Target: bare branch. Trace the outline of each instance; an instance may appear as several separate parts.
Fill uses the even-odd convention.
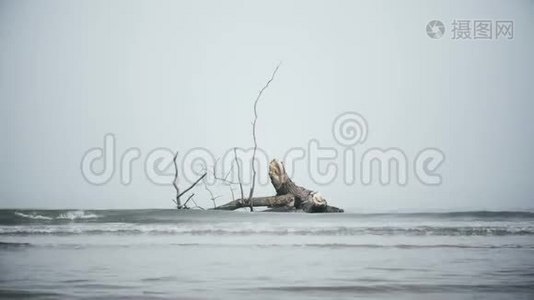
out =
[[[174,167],[175,169],[175,173],[173,183],[173,185],[176,190],[176,195],[177,193],[176,199],[173,199],[173,201],[176,205],[177,209],[183,208],[182,207],[180,197],[181,196],[179,188],[177,184],[178,174],[178,168],[176,160],[177,160],[178,152],[176,152],[173,158]]]
[[[178,198],[182,196],[184,194],[190,190],[203,179],[206,177],[207,173],[205,173],[200,177],[189,187],[177,196]]]
[[[217,176],[217,170],[216,166],[219,159],[217,159],[215,165],[213,165],[213,171],[211,172],[215,180],[220,181],[224,184],[227,185],[235,185],[239,184],[239,182],[235,182],[227,179],[232,172],[233,170],[233,163],[229,171],[222,178]]]
[[[254,201],[250,201],[252,199],[254,192],[256,175],[255,162],[255,157],[258,145],[257,144],[256,130],[257,118],[258,120],[257,106],[262,95],[264,91],[268,88],[270,84],[273,80],[279,68],[281,63],[279,63],[276,67],[272,74],[270,78],[265,85],[259,92],[257,97],[254,103],[254,120],[252,124],[252,132],[254,144],[253,154],[251,162],[252,164],[252,174],[253,172],[252,181],[252,186],[251,186],[248,199],[250,204],[250,211],[253,211],[253,205]]]
[[[172,199],[173,201],[176,205],[177,209],[187,208],[186,203],[195,195],[193,194],[191,195],[184,204],[183,206],[181,203],[181,196],[182,196],[190,190],[208,174],[206,173],[205,173],[199,178],[190,186],[182,192],[181,193],[177,182],[178,180],[178,169],[177,160],[178,152],[176,152],[173,158],[173,162],[175,171],[173,183],[173,185],[176,191],[177,195],[175,199]]]
[[[231,195],[233,200],[235,200],[235,196],[233,186],[234,185],[240,184],[240,182],[235,182],[231,180],[227,179],[233,171],[234,169],[234,164],[232,163],[230,170],[223,176],[225,177],[218,177],[217,174],[217,164],[219,160],[219,158],[217,158],[214,165],[209,170],[207,166],[203,166],[202,168],[204,172],[208,172],[212,175],[215,180],[220,182],[224,185],[229,187]],[[205,190],[209,192],[210,196],[210,200],[213,201],[214,207],[218,206],[217,205],[215,201],[217,199],[223,196],[218,195],[220,196],[214,196],[212,192],[208,187],[204,181]]]
[[[235,200],[235,196],[234,191],[231,185],[229,185],[229,186],[231,193],[233,202]]]
[[[210,199],[213,203],[214,208],[217,207],[215,199],[216,200],[218,198],[222,197],[221,195],[215,196],[214,196],[213,192],[209,189],[206,183],[204,181],[204,187],[206,191],[208,191],[210,195]]]
[[[195,195],[195,193],[192,193],[188,198],[183,205],[184,208],[187,208],[187,204]]]
[[[205,210],[203,207],[199,206],[198,205],[192,197],[191,200],[194,204],[195,205],[194,208],[198,208],[202,210]]]

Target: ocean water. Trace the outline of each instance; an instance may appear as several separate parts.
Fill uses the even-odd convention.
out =
[[[534,299],[534,212],[472,212],[393,214],[323,214],[156,210],[97,210],[75,211],[53,210],[0,210],[0,298],[67,299],[130,298],[137,299],[305,299],[323,298],[334,299],[363,298],[382,299]]]

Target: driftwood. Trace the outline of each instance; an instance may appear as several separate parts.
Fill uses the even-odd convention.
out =
[[[233,210],[245,207],[266,207],[273,208],[274,211],[282,211],[301,210],[308,213],[343,212],[343,209],[328,205],[326,200],[322,195],[295,184],[288,176],[283,163],[275,159],[270,162],[269,167],[269,174],[272,184],[276,191],[276,195],[268,197],[256,197],[244,199],[238,199],[214,208],[216,210]]]
[[[236,183],[226,180],[229,173],[223,178],[217,178],[215,168],[216,164],[214,165],[213,175],[215,179],[221,181],[230,187],[233,200],[223,205],[217,206],[215,202],[216,198],[204,182],[204,187],[209,193],[214,206],[212,209],[217,210],[235,210],[241,208],[249,208],[251,212],[256,207],[267,207],[272,211],[294,211],[299,210],[310,213],[323,212],[343,212],[343,209],[327,205],[326,199],[320,194],[297,185],[291,180],[287,174],[283,163],[277,160],[272,160],[269,165],[269,174],[272,184],[276,191],[276,195],[267,197],[254,197],[255,184],[256,178],[255,158],[258,147],[256,132],[256,126],[258,118],[258,104],[262,95],[274,79],[281,64],[277,65],[270,78],[265,85],[259,92],[254,103],[254,118],[252,124],[252,135],[254,144],[253,153],[251,161],[252,171],[252,182],[247,199],[245,195],[241,179],[241,171],[235,147],[234,149],[234,158],[237,168],[238,182]],[[188,209],[187,204],[190,201],[195,204],[196,208],[204,209],[198,206],[193,198],[194,193],[189,196],[183,205],[181,203],[181,197],[201,181],[206,176],[207,171],[195,182],[188,188],[181,193],[177,183],[178,177],[178,169],[176,161],[177,153],[174,157],[175,177],[173,183],[177,194],[176,199],[173,199],[178,209]],[[235,201],[232,184],[239,184],[241,198]]]

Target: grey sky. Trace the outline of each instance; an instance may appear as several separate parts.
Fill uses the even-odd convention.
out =
[[[183,151],[202,146],[218,155],[233,147],[251,147],[252,102],[279,60],[283,63],[274,82],[261,100],[258,133],[260,146],[273,157],[282,157],[290,147],[306,147],[312,138],[324,146],[343,148],[331,137],[332,122],[341,112],[356,111],[370,124],[367,140],[357,148],[359,153],[372,147],[403,149],[411,162],[419,150],[435,146],[447,156],[439,170],[444,183],[437,187],[423,186],[410,172],[407,186],[347,185],[340,179],[326,186],[315,186],[303,164],[296,166],[294,181],[320,191],[333,204],[353,211],[459,209],[517,209],[533,207],[534,133],[533,125],[534,1],[295,1],[0,1],[0,136],[0,207],[85,208],[123,208],[172,207],[173,187],[153,185],[143,173],[143,161],[151,150],[162,147]],[[79,168],[82,157],[89,148],[100,147],[107,132],[116,135],[118,157],[131,146],[141,149],[141,159],[134,163],[132,184],[122,185],[118,173],[104,186],[93,186],[85,181]],[[452,20],[514,20],[514,39],[451,40]],[[425,31],[426,24],[433,19],[445,22],[445,36],[437,41],[429,38]],[[199,187],[197,199],[206,206],[211,205],[204,190]],[[260,187],[257,194],[271,195],[272,187]]]

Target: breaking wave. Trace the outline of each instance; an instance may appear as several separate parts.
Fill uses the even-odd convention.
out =
[[[75,224],[51,225],[0,226],[0,235],[7,235],[20,234],[24,235],[35,234],[56,234],[60,235],[87,234],[142,234],[179,235],[234,236],[264,235],[271,236],[359,236],[363,235],[392,236],[398,235],[403,236],[495,236],[518,235],[534,235],[534,226],[525,227],[515,226],[506,227],[502,226],[440,227],[421,226],[411,227],[336,227],[324,228],[314,227],[310,228],[296,227],[270,227],[264,224],[256,228],[250,224],[244,227],[235,227],[227,225],[212,225],[184,226],[177,224],[155,224],[149,225],[141,224],[115,223]]]
[[[57,218],[58,219],[66,219],[70,220],[83,219],[94,219],[99,217],[99,216],[93,213],[88,213],[84,211],[69,211],[65,213],[61,213]]]
[[[339,214],[329,215],[260,213],[250,214],[243,214],[236,212],[155,210],[0,210],[0,235],[47,235],[113,234],[134,235],[138,234],[171,235],[239,236],[261,235],[268,236],[442,236],[527,236],[534,235],[534,214],[530,212],[462,212],[440,213],[390,214]]]
[[[68,211],[60,213],[56,216],[49,216],[43,215],[36,213],[25,213],[17,211],[13,212],[15,216],[32,220],[61,220],[94,219],[100,217],[93,213],[88,213],[82,210],[78,210],[76,211]]]
[[[53,218],[36,214],[27,214],[20,212],[15,212],[14,214],[17,216],[24,218],[26,218],[34,220],[53,220]]]

